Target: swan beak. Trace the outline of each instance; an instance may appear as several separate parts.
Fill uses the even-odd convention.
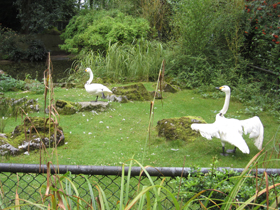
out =
[[[85,69],[85,72],[87,72],[87,69]]]
[[[217,90],[219,90],[223,89],[223,86],[219,87],[216,87]]]

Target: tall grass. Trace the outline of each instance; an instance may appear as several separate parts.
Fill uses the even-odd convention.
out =
[[[100,53],[95,53],[92,51],[84,53],[78,57],[78,61],[79,65],[82,69],[86,67],[91,67],[93,70],[95,75],[105,78],[114,82],[139,81],[155,81],[157,77],[158,73],[158,66],[160,66],[162,61],[164,57],[164,52],[163,47],[161,43],[154,41],[152,42],[142,39],[136,43],[129,45],[121,45],[118,43],[109,46],[107,54],[105,57]]]

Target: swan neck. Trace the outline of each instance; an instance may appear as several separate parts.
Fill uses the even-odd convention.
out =
[[[226,92],[224,105],[221,111],[219,112],[223,114],[221,115],[225,115],[229,107],[230,97],[230,92]]]
[[[90,74],[90,78],[87,82],[87,84],[90,84],[91,83],[93,79],[93,74],[91,70],[89,73]]]

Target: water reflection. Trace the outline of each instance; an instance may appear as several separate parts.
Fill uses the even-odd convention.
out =
[[[0,61],[0,69],[7,73],[9,75],[16,79],[24,80],[24,79],[28,77],[32,79],[36,79],[39,81],[43,81],[44,73],[47,67],[46,62],[28,62],[26,61],[18,62]],[[70,59],[65,57],[55,57],[57,58],[52,58],[53,70],[54,70],[53,75],[53,80],[54,82],[58,82],[63,78],[67,77],[67,73],[66,70],[70,68],[72,63],[74,61]]]

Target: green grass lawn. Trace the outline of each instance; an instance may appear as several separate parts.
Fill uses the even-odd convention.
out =
[[[185,167],[197,166],[204,167],[210,167],[213,157],[217,156],[219,161],[217,167],[231,167],[238,168],[245,167],[251,158],[259,152],[253,144],[253,140],[246,140],[250,150],[250,154],[244,154],[238,149],[236,154],[225,157],[219,155],[222,149],[220,139],[209,140],[199,137],[194,142],[185,142],[180,140],[172,141],[167,141],[163,138],[157,137],[156,124],[159,119],[187,116],[200,116],[210,123],[215,122],[215,112],[222,108],[224,101],[224,97],[216,99],[205,98],[191,90],[184,90],[174,94],[170,93],[164,93],[163,100],[156,100],[155,104],[155,108],[150,141],[147,140],[148,132],[150,101],[140,102],[135,101],[122,104],[115,102],[110,103],[110,107],[108,111],[100,113],[86,112],[77,113],[73,115],[60,115],[59,120],[65,134],[67,144],[62,146],[57,149],[57,154],[52,149],[48,149],[48,154],[45,155],[45,161],[52,161],[55,165],[57,156],[59,164],[84,165],[97,165],[118,166],[132,157],[146,165],[150,165],[160,167],[182,167],[184,163],[184,157],[186,156]],[[270,151],[274,144],[274,139],[277,141],[280,135],[277,131],[279,125],[273,117],[264,112],[259,115],[265,127],[264,144],[270,143],[265,147]],[[91,101],[96,98],[91,97],[84,89],[72,89],[54,88],[55,99],[62,99],[74,102]],[[29,156],[23,154],[19,156],[6,158],[2,156],[2,162],[9,163],[29,163],[38,164],[40,156],[39,151],[32,151]],[[245,119],[251,116],[237,112],[246,108],[239,102],[231,101],[229,109],[226,116],[241,119]],[[44,95],[36,95],[29,92],[9,92],[4,95],[7,97],[20,98],[25,97],[37,99],[41,106],[41,110],[43,110]],[[20,124],[21,118],[8,120],[5,132],[12,132],[16,125]],[[278,168],[279,164],[275,161],[268,165],[272,168]],[[144,83],[148,90],[153,90],[152,83]],[[30,116],[44,116],[43,111],[39,113],[28,114]],[[233,146],[227,144],[226,149],[233,148]],[[272,160],[276,155],[271,155]],[[177,152],[171,149],[179,149]]]

